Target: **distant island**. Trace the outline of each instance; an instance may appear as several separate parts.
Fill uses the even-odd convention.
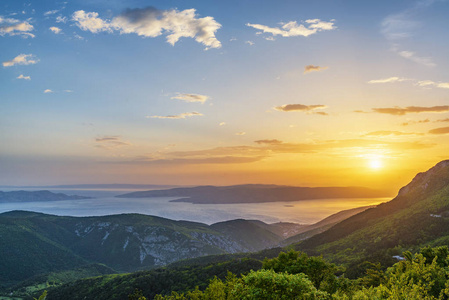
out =
[[[177,187],[176,185],[165,185],[143,184],[128,184],[116,183],[114,184],[84,184],[62,185],[35,186],[11,186],[7,185],[3,186],[0,186],[0,188],[12,188],[17,189],[21,188],[26,189],[165,189]]]
[[[43,190],[39,191],[14,191],[6,192],[0,191],[0,203],[25,202],[35,202],[50,201],[73,200],[88,199],[92,199],[92,197],[88,197],[75,195],[68,195],[61,193],[54,193],[47,190]]]
[[[289,186],[267,185],[250,184],[246,185],[222,186],[202,186],[187,188],[175,188],[171,189],[143,191],[114,196],[118,198],[136,198],[159,197],[178,197],[181,199],[172,200],[172,202],[187,202],[195,204],[225,204],[248,203],[283,202],[289,202],[301,200],[324,199],[349,198],[374,198],[391,196],[387,192],[363,187],[299,187]]]

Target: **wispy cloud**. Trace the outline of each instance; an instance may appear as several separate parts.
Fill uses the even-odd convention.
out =
[[[255,43],[253,41],[247,40],[249,41],[245,41],[245,43],[251,46],[253,46]]]
[[[246,135],[246,132],[238,132],[234,135],[238,135],[241,136]]]
[[[278,145],[283,143],[282,141],[275,139],[265,139],[263,140],[258,140],[254,141],[255,143],[265,145]]]
[[[223,126],[226,125],[226,122],[221,122],[220,121],[219,126]]]
[[[425,80],[423,81],[418,81],[417,84],[418,86],[425,87],[435,87],[440,88],[449,89],[449,82],[436,82],[429,80]]]
[[[186,113],[182,113],[178,115],[159,116],[158,115],[150,116],[146,116],[146,118],[150,118],[167,119],[184,119],[188,117],[197,116],[202,116],[204,115],[198,112],[188,112]]]
[[[382,20],[381,25],[381,32],[388,41],[392,42],[392,50],[400,56],[414,62],[425,66],[432,67],[436,65],[433,61],[431,57],[424,57],[416,54],[415,52],[407,50],[400,50],[400,45],[397,43],[414,35],[412,34],[417,31],[418,28],[422,27],[422,23],[416,21],[416,16],[436,1],[433,0],[418,0],[408,8],[398,13],[389,15]]]
[[[445,118],[447,119],[441,119],[434,121],[437,122],[449,122],[449,118]]]
[[[320,105],[313,105],[293,104],[285,104],[285,105],[274,107],[274,109],[279,111],[286,112],[305,112],[310,113],[323,115],[327,115],[326,113],[320,112],[315,112],[315,110],[320,109],[324,109],[328,106],[319,104]]]
[[[54,91],[50,89],[46,89],[45,88],[44,93],[53,93]]]
[[[38,60],[40,59],[35,58],[35,56],[31,54],[20,54],[13,59],[8,61],[5,61],[2,63],[3,67],[10,67],[16,65],[26,65],[35,64],[40,61]]]
[[[31,77],[29,76],[25,76],[22,74],[18,76],[17,79],[31,80]]]
[[[439,128],[436,128],[429,131],[430,134],[449,134],[449,127],[443,127]]]
[[[365,136],[379,136],[377,137],[386,136],[396,136],[415,135],[422,135],[422,133],[405,132],[397,131],[391,131],[385,130],[383,131],[378,131],[370,132],[364,135]]]
[[[123,141],[120,136],[105,136],[101,137],[95,138],[94,142],[94,147],[109,150],[125,146],[131,146],[132,144],[126,141]]]
[[[328,69],[328,67],[323,67],[311,65],[306,65],[308,66],[305,66],[304,70],[304,74],[305,74],[316,71],[322,71]]]
[[[437,82],[430,80],[418,80],[409,78],[397,77],[388,77],[390,78],[386,78],[373,80],[371,80],[366,83],[373,84],[391,83],[402,82],[406,82],[404,81],[410,82],[416,85],[416,86],[423,87],[427,88],[432,87],[440,88],[449,89],[449,82]]]
[[[410,80],[412,80],[407,78],[393,77],[388,77],[390,78],[386,78],[373,80],[368,81],[369,84],[388,83],[401,82]]]
[[[68,20],[68,18],[64,16],[57,16],[56,19],[56,23],[66,23]]]
[[[240,163],[249,163],[265,159],[277,154],[314,153],[325,151],[339,151],[343,149],[364,149],[364,151],[386,149],[394,153],[400,154],[407,150],[418,150],[433,147],[433,144],[427,144],[419,142],[404,142],[380,141],[368,139],[336,140],[320,141],[316,141],[312,143],[288,143],[273,139],[254,141],[258,146],[240,146],[220,147],[208,149],[191,151],[181,151],[151,154],[138,157],[132,160],[124,161],[120,163],[180,164],[229,163],[229,164]]]
[[[291,21],[287,23],[281,23],[282,27],[270,27],[265,25],[248,23],[245,25],[256,29],[260,32],[272,34],[274,36],[281,35],[279,36],[285,37],[302,36],[306,37],[314,34],[318,32],[336,29],[335,20],[332,20],[328,22],[317,19],[310,19],[305,21],[305,25],[301,24],[298,25],[297,21]]]
[[[172,99],[176,99],[188,102],[198,102],[203,103],[207,101],[210,97],[205,95],[196,94],[178,93],[177,94],[177,95],[173,97],[170,98]]]
[[[1,16],[0,17],[0,36],[6,36],[4,35],[15,36],[30,37],[34,38],[36,36],[33,34],[29,32],[35,29],[34,28],[30,23],[26,21],[22,21],[12,18],[5,18]]]
[[[414,124],[428,123],[431,121],[428,119],[423,119],[425,120],[411,121],[405,122],[400,125],[405,126],[406,126]]]
[[[54,27],[50,27],[49,30],[51,30],[53,33],[58,34],[62,32],[62,29],[61,29],[57,27],[53,26]]]
[[[59,12],[59,10],[50,10],[52,11],[48,11],[44,13],[44,16],[48,16],[53,15]]]
[[[430,67],[436,66],[436,65],[431,57],[424,57],[416,55],[416,53],[411,51],[399,51],[398,54],[402,57],[410,60],[419,64],[421,64]]]
[[[173,45],[183,37],[189,37],[206,46],[206,50],[210,48],[220,48],[221,44],[215,35],[216,31],[222,26],[212,17],[197,18],[196,9],[188,9],[181,11],[175,9],[165,10],[159,10],[153,7],[146,8],[128,9],[111,20],[102,20],[97,12],[86,12],[82,10],[77,11],[72,15],[72,19],[78,27],[85,31],[90,31],[93,33],[118,31],[122,34],[127,34],[134,33],[140,36],[147,37],[156,37],[167,33],[167,42]]]
[[[448,112],[449,110],[449,106],[440,106],[426,107],[410,106],[403,108],[399,107],[387,108],[372,108],[373,111],[377,113],[396,115],[404,115],[410,113],[441,113]]]

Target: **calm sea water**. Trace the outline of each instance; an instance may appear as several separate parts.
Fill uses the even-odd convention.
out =
[[[51,189],[52,192],[60,192],[71,195],[91,196],[93,199],[41,202],[13,203],[0,203],[0,213],[13,210],[25,210],[65,216],[97,216],[127,213],[138,213],[163,217],[175,220],[185,220],[211,224],[218,222],[240,218],[261,220],[267,223],[284,222],[291,222],[303,224],[311,224],[317,222],[330,215],[346,209],[370,205],[375,205],[389,200],[392,198],[368,198],[303,200],[292,202],[260,203],[250,204],[195,204],[169,201],[177,198],[164,197],[150,198],[117,198],[113,196],[130,192],[126,190],[59,190]]]

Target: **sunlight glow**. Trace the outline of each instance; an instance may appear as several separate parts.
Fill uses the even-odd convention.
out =
[[[369,165],[371,169],[379,169],[383,167],[382,161],[380,159],[374,158],[369,161]]]

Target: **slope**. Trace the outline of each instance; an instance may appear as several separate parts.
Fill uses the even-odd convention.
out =
[[[158,217],[136,214],[128,214],[94,217],[65,217],[22,211],[14,211],[0,214],[0,234],[2,241],[0,245],[0,281],[4,286],[11,285],[35,275],[72,269],[92,263],[102,263],[115,270],[125,272],[154,268],[180,260],[208,255],[255,251],[278,245],[282,238],[261,226],[256,226],[252,221],[238,220],[210,226],[206,224],[183,221],[175,221]],[[250,240],[241,235],[251,236]]]
[[[394,261],[392,256],[399,254],[406,249],[415,249],[420,246],[427,245],[447,245],[449,240],[449,218],[445,217],[446,213],[449,209],[449,161],[442,161],[426,172],[420,173],[406,186],[401,189],[396,197],[389,202],[381,204],[349,218],[337,224],[326,231],[302,242],[294,245],[296,249],[300,249],[312,254],[322,254],[333,262],[355,265],[359,264],[366,260],[381,262],[385,264],[390,264]]]

